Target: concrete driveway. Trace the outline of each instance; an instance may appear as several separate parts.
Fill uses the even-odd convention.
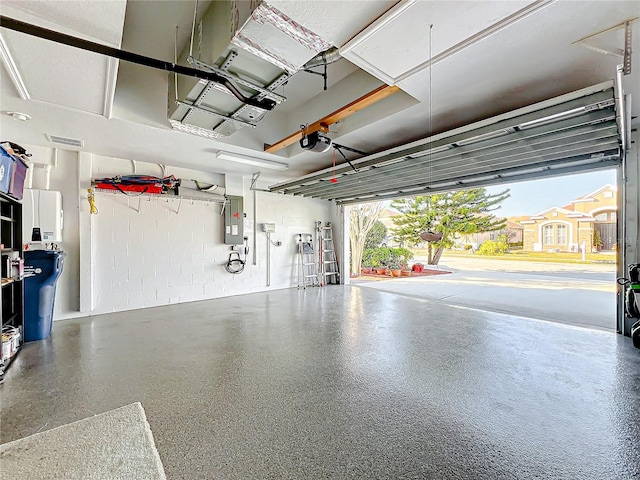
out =
[[[472,256],[447,258],[445,254],[438,269],[453,271],[451,274],[414,278],[397,278],[381,281],[363,281],[357,278],[352,284],[365,288],[372,288],[409,296],[439,301],[449,304],[604,330],[615,331],[616,303],[615,264],[562,264],[498,260]]]

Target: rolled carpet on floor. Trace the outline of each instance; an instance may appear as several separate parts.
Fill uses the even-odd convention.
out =
[[[141,404],[135,403],[111,411],[26,437],[0,446],[0,475],[3,480],[48,479],[91,480],[139,479],[144,480],[166,480],[165,473],[155,445],[152,433]]]

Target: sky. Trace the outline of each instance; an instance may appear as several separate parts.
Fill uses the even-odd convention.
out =
[[[561,207],[570,203],[570,201],[593,192],[606,184],[616,185],[616,170],[605,170],[545,179],[541,179],[489,187],[486,189],[490,193],[497,193],[507,188],[510,189],[510,197],[504,201],[500,209],[493,211],[494,215],[505,217],[524,215],[534,215],[552,207]]]

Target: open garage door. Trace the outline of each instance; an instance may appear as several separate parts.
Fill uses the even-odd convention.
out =
[[[339,204],[350,204],[495,184],[616,166],[621,162],[620,138],[616,117],[616,104],[612,82],[606,82],[425,139],[368,156],[352,162],[354,168],[346,164],[316,172],[297,179],[271,186],[270,191],[332,200]]]

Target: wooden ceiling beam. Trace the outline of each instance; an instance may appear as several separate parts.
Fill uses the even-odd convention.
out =
[[[329,132],[329,126],[342,120],[367,107],[399,91],[399,87],[395,86],[383,85],[370,92],[313,123],[308,125],[305,131],[307,135],[313,133],[321,131],[325,133]],[[299,130],[271,145],[265,147],[264,151],[270,153],[274,153],[284,148],[297,142],[302,138],[303,132]]]

